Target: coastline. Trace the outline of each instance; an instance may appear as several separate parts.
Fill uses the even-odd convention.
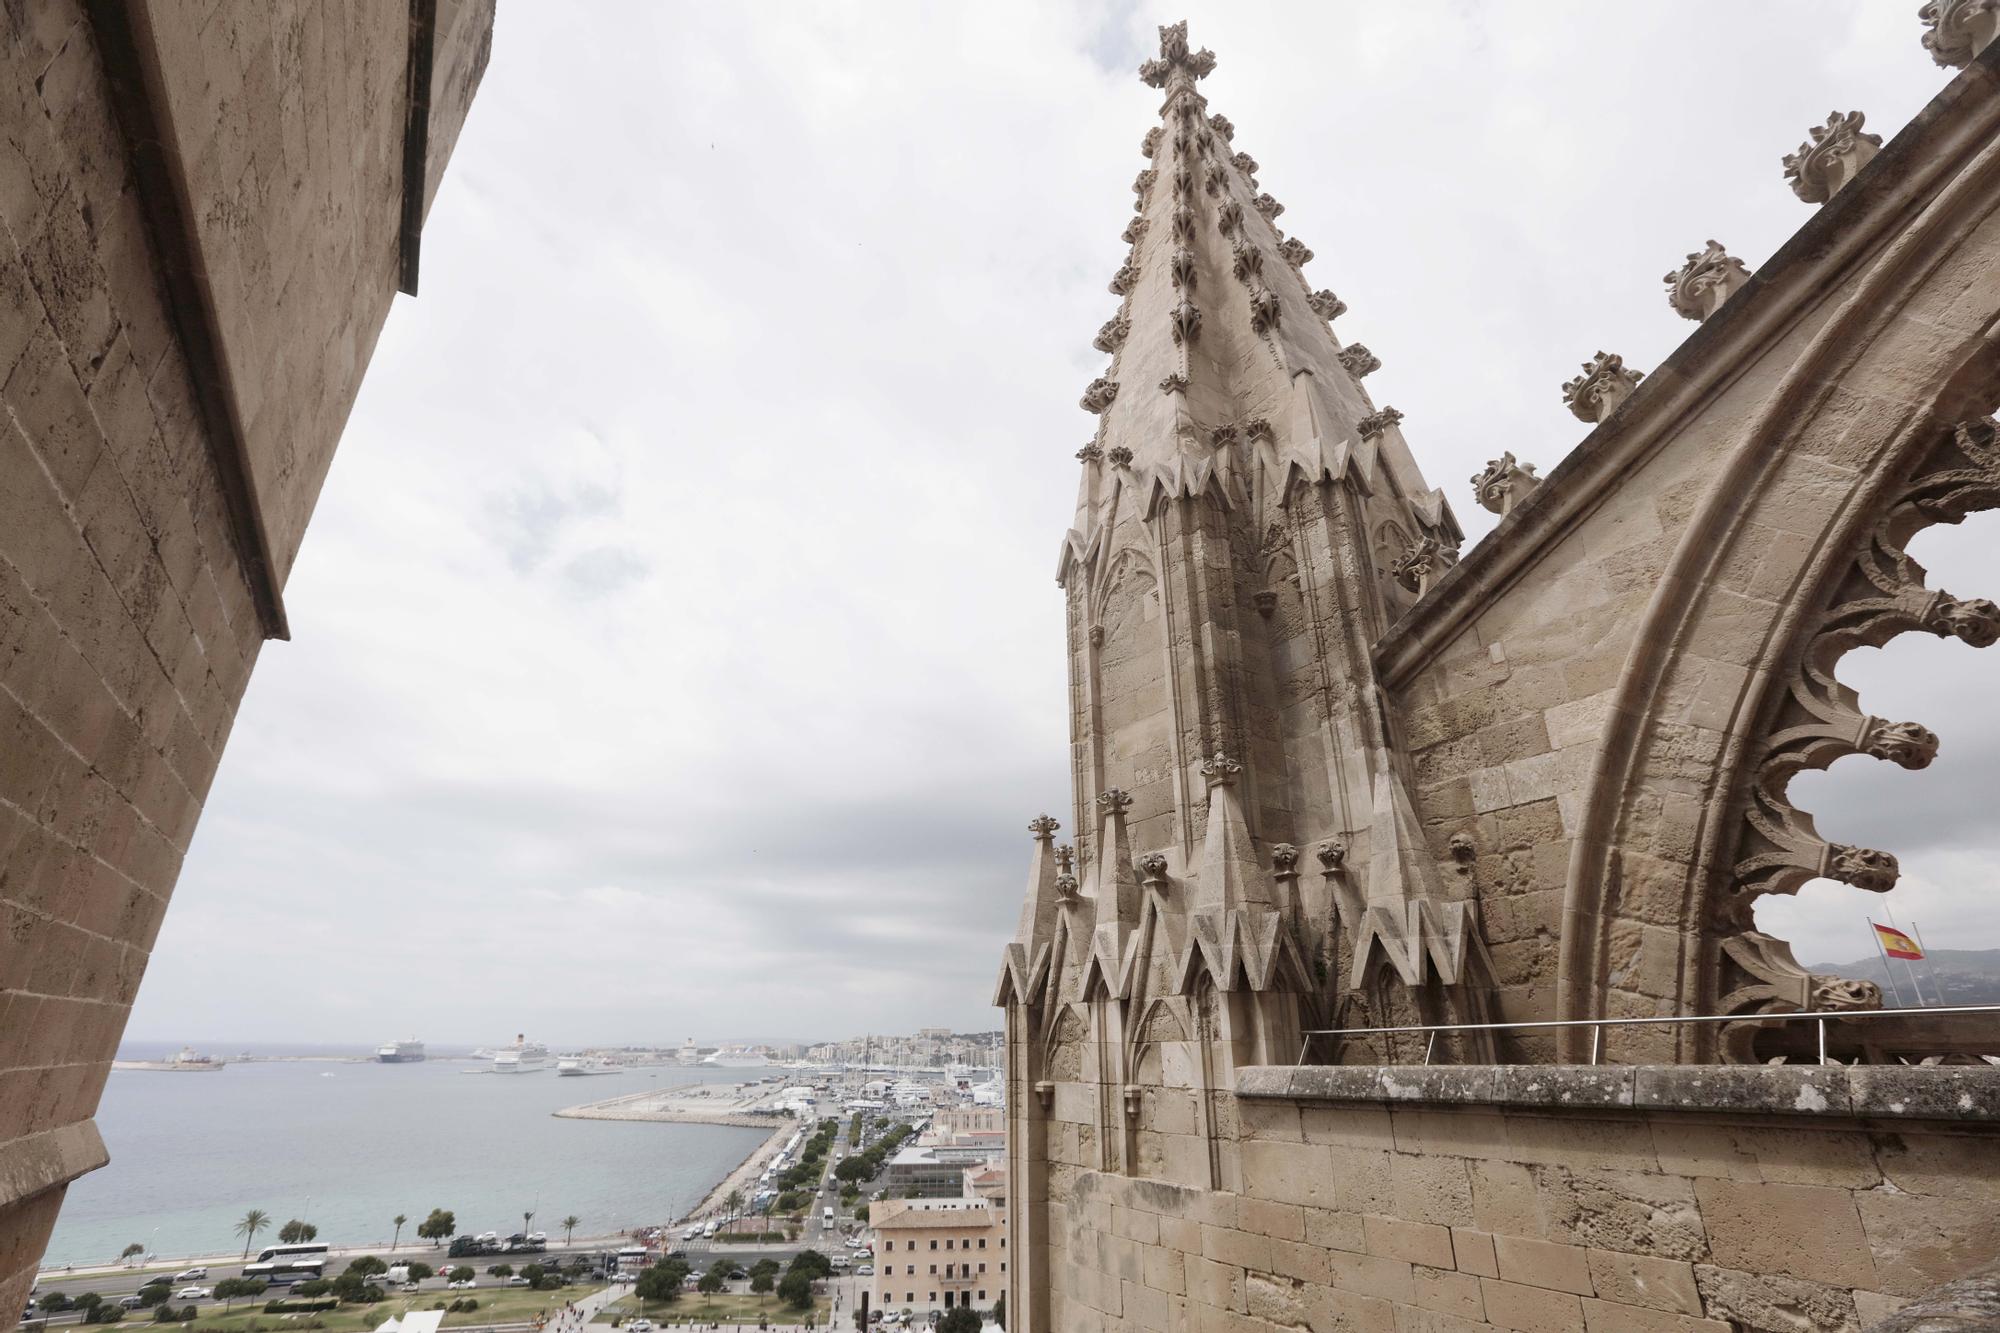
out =
[[[563,1108],[551,1113],[560,1118],[707,1124],[770,1129],[766,1137],[676,1222],[718,1212],[730,1192],[750,1185],[787,1139],[805,1123],[790,1112],[778,1113],[771,1106],[770,1088],[760,1083],[732,1083],[661,1089],[648,1089],[598,1101]]]

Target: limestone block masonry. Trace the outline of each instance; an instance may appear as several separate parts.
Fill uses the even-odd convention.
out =
[[[418,234],[491,49],[492,0],[225,6],[188,0],[38,0],[0,6],[0,1312],[18,1312],[69,1180],[107,1160],[91,1117],[244,688],[264,640],[287,634],[281,591],[394,292],[415,287]]]
[[[1772,183],[1815,204],[1797,234],[1753,271],[1713,241],[1667,277],[1667,319],[1693,332],[1648,374],[1601,350],[1550,402],[1546,476],[1506,455],[1471,480],[1498,526],[1468,551],[1448,500],[1424,480],[1399,410],[1372,401],[1362,376],[1423,351],[1342,344],[1328,322],[1361,320],[1303,270],[1338,262],[1291,236],[1240,131],[1199,90],[1218,62],[1175,23],[1139,74],[1161,97],[1100,347],[1110,362],[1084,392],[1093,430],[1055,566],[1067,616],[1073,807],[1032,821],[1025,902],[995,983],[1008,1031],[1010,1333],[1148,1330],[1856,1330],[1922,1292],[2000,1261],[2000,1072],[1975,1060],[2000,1050],[1991,1016],[1845,1017],[1883,1004],[1873,984],[1809,972],[1752,917],[1757,899],[1826,877],[1879,893],[1897,882],[1896,852],[1830,841],[1791,797],[1793,777],[1854,754],[1920,769],[1947,743],[1942,719],[1879,717],[1837,675],[1844,653],[1919,631],[1981,649],[2000,639],[1993,589],[1936,589],[1906,551],[1914,533],[2000,504],[2000,53],[1987,0],[1926,5],[1927,49],[1960,72],[1886,143],[1843,110],[1791,155],[1769,147]]]

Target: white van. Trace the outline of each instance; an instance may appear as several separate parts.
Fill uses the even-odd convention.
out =
[[[835,1210],[831,1207],[827,1207],[823,1209],[823,1215],[824,1223],[831,1226],[835,1221]]]

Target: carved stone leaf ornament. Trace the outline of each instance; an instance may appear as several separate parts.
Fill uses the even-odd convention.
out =
[[[1353,379],[1359,380],[1381,368],[1381,360],[1364,344],[1354,343],[1342,349],[1338,354],[1338,361]]]
[[[1171,372],[1160,381],[1159,388],[1163,394],[1184,394],[1189,386],[1189,381],[1185,374],[1178,372]]]
[[[1193,291],[1199,279],[1194,254],[1184,246],[1175,248],[1170,261],[1170,276],[1174,286],[1187,291]]]
[[[1321,289],[1310,294],[1308,298],[1309,305],[1321,319],[1330,322],[1338,318],[1348,310],[1348,305],[1330,290]]]
[[[1196,214],[1186,203],[1179,203],[1174,210],[1172,220],[1174,234],[1177,241],[1183,244],[1192,242],[1196,232]]]
[[[1356,423],[1356,430],[1364,439],[1379,435],[1391,427],[1399,425],[1403,418],[1403,414],[1393,407],[1386,406],[1376,412],[1364,417]]]
[[[1823,203],[1858,174],[1881,146],[1881,136],[1861,130],[1866,118],[1861,111],[1842,112],[1831,112],[1824,126],[1810,127],[1808,139],[1797,152],[1783,157],[1786,178],[1799,198],[1807,203]]]
[[[1314,258],[1314,253],[1294,236],[1281,242],[1278,248],[1280,256],[1295,270],[1300,269]]]
[[[1117,270],[1109,284],[1109,289],[1112,294],[1121,295],[1127,294],[1137,282],[1139,272],[1135,264],[1128,261]]]
[[[1093,346],[1098,350],[1107,354],[1115,352],[1127,339],[1130,329],[1130,321],[1126,315],[1120,314],[1107,322],[1101,327],[1093,341]]]
[[[1921,43],[1939,66],[1963,68],[2000,33],[2000,0],[1928,0],[1917,13],[1927,29]]]
[[[1129,467],[1134,458],[1134,453],[1128,446],[1114,446],[1108,451],[1107,458],[1114,467],[1124,468]]]
[[[1250,296],[1250,313],[1253,332],[1263,335],[1279,325],[1281,313],[1281,305],[1275,292],[1257,283],[1252,289]]]
[[[1192,344],[1198,340],[1202,322],[1202,313],[1199,307],[1184,299],[1174,307],[1170,314],[1173,338],[1176,344]]]
[[[1253,202],[1255,209],[1268,220],[1274,220],[1284,212],[1284,206],[1267,193],[1260,193]]]
[[[1226,200],[1217,207],[1217,226],[1226,236],[1240,228],[1242,220],[1242,209],[1240,203],[1233,200]]]
[[[1135,195],[1135,209],[1143,209],[1149,194],[1157,178],[1157,172],[1149,167],[1139,172],[1135,179],[1132,187]]]
[[[1509,450],[1498,459],[1490,460],[1483,471],[1471,478],[1477,502],[1489,511],[1504,517],[1527,491],[1540,483],[1533,465],[1519,464]]]
[[[1205,48],[1197,51],[1190,50],[1186,22],[1182,21],[1171,25],[1162,25],[1159,29],[1161,53],[1158,58],[1146,60],[1139,68],[1140,78],[1149,86],[1165,90],[1176,71],[1185,74],[1190,82],[1207,76],[1216,67],[1216,58],[1213,52]]]
[[[1078,450],[1075,456],[1080,461],[1088,463],[1101,460],[1104,456],[1104,451],[1098,443],[1092,441]]]
[[[1751,276],[1742,261],[1729,255],[1717,241],[1710,239],[1703,251],[1689,254],[1685,265],[1664,277],[1670,307],[1685,318],[1702,321],[1715,313]]]
[[[1219,114],[1210,118],[1209,124],[1214,133],[1226,141],[1232,140],[1235,130],[1233,123],[1226,117]]]
[[[1148,229],[1149,223],[1145,217],[1135,217],[1130,219],[1121,235],[1121,239],[1131,245],[1136,245],[1143,237]]]
[[[1563,400],[1577,418],[1588,423],[1600,423],[1608,418],[1643,379],[1643,372],[1626,368],[1620,356],[1600,350],[1582,366],[1583,373],[1562,385]]]
[[[1116,382],[1101,376],[1090,384],[1080,400],[1080,405],[1088,412],[1100,414],[1106,410],[1116,398],[1119,387]]]

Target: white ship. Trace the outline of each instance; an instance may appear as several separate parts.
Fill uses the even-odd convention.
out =
[[[624,1072],[623,1067],[602,1056],[564,1057],[557,1062],[557,1072],[559,1076],[581,1076],[614,1074]]]
[[[762,1068],[771,1063],[767,1055],[758,1049],[745,1047],[723,1047],[700,1061],[701,1065],[729,1068]]]
[[[538,1072],[548,1067],[549,1059],[548,1048],[539,1042],[528,1041],[523,1034],[517,1034],[516,1042],[511,1046],[498,1051],[492,1056],[491,1073],[512,1074]]]
[[[208,1055],[198,1053],[191,1047],[184,1047],[171,1058],[164,1060],[114,1060],[113,1069],[179,1072],[211,1072],[220,1070],[228,1062]]]
[[[412,1039],[386,1043],[377,1048],[375,1055],[378,1062],[392,1063],[423,1062],[426,1058],[426,1048],[422,1041]]]

